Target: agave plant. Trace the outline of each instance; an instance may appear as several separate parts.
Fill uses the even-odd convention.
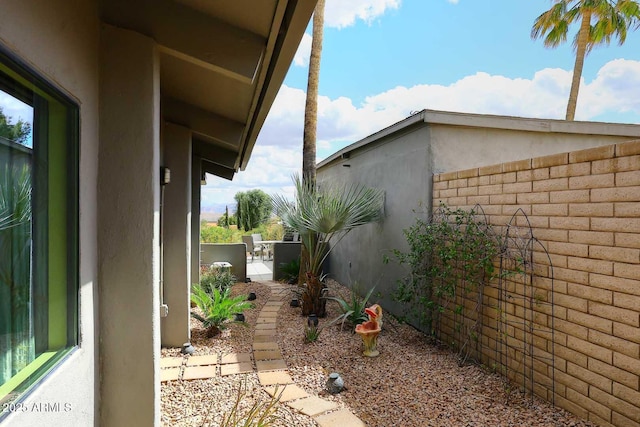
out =
[[[191,316],[202,322],[204,327],[207,328],[207,336],[212,337],[220,333],[226,326],[226,322],[234,318],[236,313],[241,312],[246,309],[253,308],[252,304],[246,301],[246,295],[241,295],[234,297],[230,296],[231,288],[220,290],[214,287],[210,294],[199,285],[195,283],[192,287],[191,299],[200,309],[204,315],[202,316],[196,312],[191,312]]]
[[[305,260],[306,278],[302,294],[302,315],[314,313],[321,317],[326,314],[324,294],[324,286],[320,280],[322,264],[331,251],[347,233],[359,226],[381,220],[384,194],[381,190],[369,188],[358,184],[334,185],[322,183],[320,187],[304,182],[297,174],[293,178],[297,193],[293,202],[279,195],[273,196],[273,204],[276,212],[285,225],[297,230],[300,235],[302,243],[308,251],[309,257]]]
[[[342,314],[332,320],[331,324],[341,321],[341,330],[344,326],[344,322],[348,321],[353,325],[357,325],[370,319],[368,317],[365,311],[369,299],[374,291],[375,287],[372,287],[365,296],[364,298],[360,298],[354,289],[351,293],[351,298],[345,299],[341,294],[337,297],[326,297],[326,299],[336,301],[341,309]]]

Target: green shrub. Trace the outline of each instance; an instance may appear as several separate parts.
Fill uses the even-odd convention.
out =
[[[439,334],[439,323],[443,313],[448,312],[454,318],[464,310],[463,299],[476,293],[493,276],[494,268],[493,263],[498,253],[499,243],[495,233],[482,215],[478,215],[478,207],[467,211],[460,209],[452,210],[442,203],[429,220],[417,219],[414,225],[403,231],[410,249],[406,252],[393,251],[399,262],[408,266],[411,271],[408,276],[398,281],[398,287],[394,294],[394,299],[407,305],[409,315],[407,320],[417,320],[419,324],[426,332],[435,336]],[[457,322],[455,330],[462,329],[462,324]]]
[[[293,284],[297,282],[299,272],[300,268],[300,259],[299,257],[287,263],[280,263],[278,267],[280,271],[285,275],[285,279],[288,283]]]
[[[211,266],[203,266],[201,269],[200,285],[207,293],[212,294],[214,288],[223,291],[233,286],[236,282],[236,277],[226,268],[222,269]]]
[[[204,224],[202,226],[201,224],[200,239],[202,243],[232,243],[241,242],[241,238],[242,232],[234,228],[229,228],[212,225]]]
[[[201,224],[200,237],[201,243],[242,243],[242,235],[261,234],[264,240],[281,240],[284,234],[284,229],[278,218],[271,218],[266,224],[262,224],[256,228],[246,232],[239,230],[235,227],[226,228],[222,226],[210,225],[206,223]]]
[[[305,338],[305,343],[311,343],[317,341],[321,332],[322,328],[312,325],[306,325],[305,328],[304,332]]]
[[[230,296],[231,288],[227,288],[222,291],[214,287],[211,293],[206,292],[199,284],[193,284],[192,289],[191,300],[203,311],[203,316],[191,311],[191,316],[202,322],[204,327],[207,328],[207,336],[212,337],[220,333],[221,330],[225,328],[225,323],[233,318],[235,314],[253,307],[253,304],[246,301],[247,295],[241,295],[234,297]]]

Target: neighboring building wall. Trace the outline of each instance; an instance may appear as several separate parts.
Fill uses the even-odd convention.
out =
[[[98,75],[99,34],[98,1],[70,2],[63,0],[40,1],[36,0],[6,0],[1,2],[0,25],[0,44],[61,90],[77,101],[80,107],[80,208],[79,313],[79,348],[53,371],[47,378],[43,379],[25,401],[28,408],[36,404],[70,404],[71,411],[33,411],[13,413],[2,422],[1,426],[47,426],[51,425],[86,426],[95,425],[98,408],[95,348],[97,344],[94,338],[98,313],[96,308],[97,280],[97,201],[96,184],[98,165]]]
[[[434,173],[439,173],[489,165],[531,157],[543,156],[551,154],[583,149],[632,140],[629,136],[617,136],[602,134],[607,128],[603,126],[597,127],[593,123],[567,122],[561,132],[556,131],[532,130],[537,122],[550,122],[532,119],[519,119],[511,118],[512,122],[523,122],[523,129],[514,129],[486,128],[437,124],[431,125],[430,140]],[[594,127],[592,135],[586,131],[589,127]],[[638,135],[638,128],[630,135]],[[508,118],[502,118],[498,120],[509,122]],[[620,127],[631,127],[625,124]]]
[[[395,263],[384,264],[383,259],[393,248],[404,248],[406,244],[402,231],[412,223],[416,215],[414,211],[420,202],[429,202],[431,194],[431,156],[428,141],[429,128],[423,127],[410,129],[367,146],[368,150],[353,152],[347,159],[341,160],[331,167],[318,169],[318,182],[333,181],[340,183],[357,183],[381,189],[385,192],[384,219],[381,224],[370,224],[354,229],[334,247],[329,257],[331,269],[327,271],[330,277],[346,285],[356,285],[363,292],[374,286],[386,296],[381,302],[385,311],[396,305],[389,299],[389,292],[395,285],[395,280],[403,275],[404,270]]]
[[[393,260],[392,250],[408,250],[403,231],[411,226],[416,218],[431,215],[431,174],[488,165],[531,157],[606,145],[634,139],[623,134],[640,135],[639,126],[535,119],[427,111],[398,123],[344,149],[318,165],[318,181],[333,181],[343,183],[357,183],[381,189],[385,192],[385,219],[379,224],[368,225],[354,229],[335,247],[330,256],[331,268],[329,276],[346,285],[357,283],[362,292],[374,286],[382,295],[380,302],[384,309],[400,315],[403,310],[390,297],[400,279],[406,274],[406,270],[394,262],[384,263],[383,258],[387,256]]]
[[[533,288],[554,303],[553,324],[548,306],[538,309],[534,303],[535,319],[544,326],[555,325],[555,403],[582,417],[603,425],[638,427],[640,423],[640,140],[596,148],[435,175],[433,179],[433,204],[445,203],[450,207],[470,208],[479,203],[494,226],[504,226],[519,207],[526,213],[533,227],[533,234],[549,252],[554,274],[552,292],[547,258],[538,254],[535,258],[537,275]],[[497,290],[494,284],[485,288],[484,320],[482,360],[488,367],[501,363],[496,358]],[[552,346],[546,334],[538,334],[533,342],[535,351],[549,352]],[[535,369],[540,384],[551,377],[551,369],[537,362]],[[517,318],[522,311],[514,301],[505,311]],[[535,388],[537,393],[548,399],[552,397],[544,388]],[[510,369],[522,369],[522,363]]]

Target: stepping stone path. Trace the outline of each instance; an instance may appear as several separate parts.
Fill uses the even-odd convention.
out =
[[[271,296],[262,309],[257,320],[253,344],[253,356],[260,384],[270,396],[280,395],[280,402],[296,410],[313,418],[320,427],[363,427],[367,426],[357,416],[347,409],[340,409],[336,403],[310,394],[295,384],[288,372],[287,367],[275,338],[278,312],[289,292],[287,287],[275,282],[265,282],[271,289]],[[250,354],[245,353],[223,355],[222,357],[215,355],[190,356],[186,359],[182,357],[161,358],[161,381],[200,379],[213,377],[217,375],[227,375],[254,372]]]
[[[288,289],[282,285],[274,282],[266,282],[271,288],[271,296],[262,309],[258,318],[256,330],[254,336],[253,351],[260,383],[271,396],[281,394],[280,401],[284,404],[305,414],[312,417],[320,427],[362,427],[366,425],[359,418],[347,409],[340,409],[336,403],[310,394],[295,384],[293,380],[287,371],[287,367],[277,343],[274,338],[276,333],[277,313],[289,293]]]

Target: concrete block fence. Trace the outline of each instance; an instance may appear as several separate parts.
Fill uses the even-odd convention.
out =
[[[580,416],[603,426],[640,427],[640,139],[630,142],[435,175],[433,179],[433,207],[443,203],[452,208],[471,208],[478,204],[482,205],[490,223],[498,228],[503,228],[518,209],[522,209],[531,223],[533,234],[548,253],[534,251],[535,275],[532,286],[545,303],[553,301],[553,306],[535,304],[531,320],[541,333],[533,333],[532,344],[539,355],[549,355],[553,352],[553,362],[534,361],[533,366],[515,356],[509,358],[509,369],[515,382],[527,375],[525,369],[533,369],[535,381],[534,393]],[[483,321],[479,356],[488,367],[501,362],[496,348],[498,339],[497,283],[491,283],[484,291],[482,310]],[[511,318],[526,316],[516,297],[506,310]],[[515,321],[507,330],[508,340],[517,343],[524,338]],[[453,331],[450,324],[444,331]],[[518,294],[517,286],[510,290]],[[546,333],[552,327],[553,335]]]

